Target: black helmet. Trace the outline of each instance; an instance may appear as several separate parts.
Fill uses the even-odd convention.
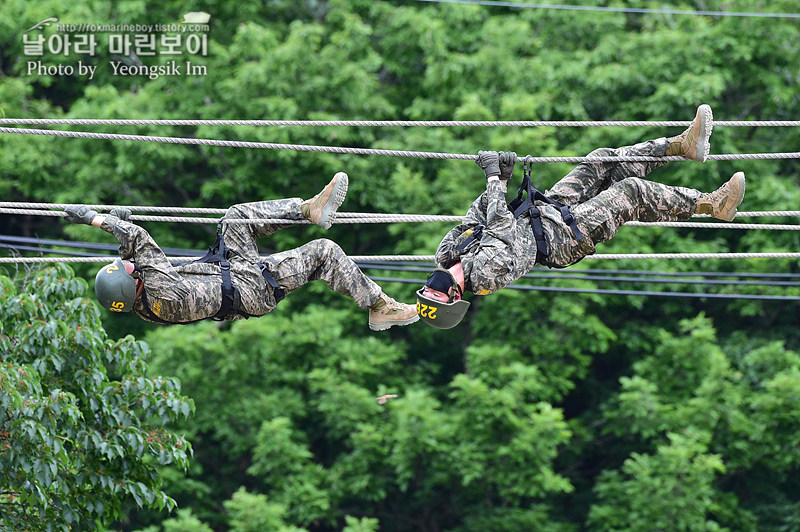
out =
[[[450,329],[459,324],[466,314],[471,303],[462,299],[454,300],[456,294],[461,295],[461,288],[452,275],[448,270],[437,268],[429,277],[424,288],[417,290],[417,312],[421,320],[438,329]],[[448,302],[442,302],[426,297],[424,291],[425,286],[446,293],[453,287],[455,293],[450,295]]]
[[[98,271],[95,281],[95,292],[98,300],[104,308],[116,312],[129,312],[132,310],[137,291],[136,282],[133,277],[126,272],[125,267],[121,259],[115,259],[114,262],[104,267]]]

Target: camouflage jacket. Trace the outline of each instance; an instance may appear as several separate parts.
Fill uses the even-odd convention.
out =
[[[460,259],[464,272],[466,289],[481,296],[499,290],[529,272],[536,263],[537,249],[527,212],[515,220],[505,200],[506,186],[498,181],[489,181],[485,192],[474,201],[460,224],[449,231],[440,244],[435,255],[435,261],[438,267],[448,268]],[[537,202],[545,226],[552,222],[561,223],[560,213],[548,205]],[[455,249],[468,232],[480,224],[485,226],[482,238],[473,240],[467,247],[461,250]]]
[[[102,224],[102,229],[112,234],[120,242],[119,252],[122,259],[134,261],[141,269],[148,306],[158,318],[171,323],[184,323],[213,317],[221,307],[222,280],[219,265],[209,263],[192,263],[174,267],[146,230],[134,224],[109,215]],[[252,316],[264,315],[272,310],[276,304],[272,291],[267,288],[258,266],[238,257],[232,257],[230,261],[232,281],[237,290],[235,307]],[[157,322],[149,317],[144,305],[144,296],[136,300],[133,310],[142,319]],[[241,315],[231,315],[224,319],[241,319]]]

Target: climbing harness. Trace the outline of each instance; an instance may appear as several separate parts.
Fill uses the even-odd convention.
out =
[[[584,238],[578,227],[569,207],[543,194],[531,184],[531,171],[532,165],[528,154],[523,163],[523,181],[518,190],[517,197],[509,203],[509,208],[513,213],[514,218],[517,219],[524,214],[528,213],[537,248],[537,255],[536,262],[553,268],[547,259],[551,254],[541,219],[541,210],[536,206],[535,201],[542,201],[556,208],[560,213],[565,224],[569,226],[576,239],[580,241]],[[522,195],[526,196],[524,200]]]
[[[215,241],[203,257],[193,262],[197,264],[206,263],[219,265],[222,280],[221,291],[221,302],[219,310],[210,318],[216,321],[222,321],[231,316],[242,316],[246,319],[253,317],[236,306],[238,291],[232,281],[229,258],[236,252],[228,248],[224,242],[224,231],[220,222],[217,227],[217,235]],[[265,263],[259,261],[257,265],[267,285],[272,289],[276,304],[285,298],[285,292],[270,273]],[[156,315],[148,301],[146,287],[142,292],[141,296],[144,312],[147,318],[155,322],[165,324],[185,324],[194,323],[201,320],[194,320],[183,322],[170,322]]]
[[[532,165],[529,154],[523,161],[523,180],[518,190],[517,197],[507,205],[516,220],[526,213],[528,213],[537,248],[536,262],[554,268],[547,259],[550,255],[550,251],[546,236],[541,219],[541,210],[536,206],[535,201],[544,202],[556,208],[560,213],[564,221],[570,228],[577,240],[584,239],[568,206],[546,196],[533,186],[531,182],[531,171]],[[481,241],[485,224],[479,224],[461,234],[455,247],[457,251],[464,251],[473,241]]]

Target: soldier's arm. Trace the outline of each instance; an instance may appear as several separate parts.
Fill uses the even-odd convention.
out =
[[[513,259],[511,247],[513,237],[514,221],[513,214],[509,211],[505,198],[506,187],[505,182],[496,179],[487,181],[487,208],[486,225],[478,249],[475,253],[472,272],[470,277],[474,293],[481,295],[499,290],[515,280],[511,271],[511,263]]]
[[[473,228],[477,225],[486,223],[486,209],[487,203],[486,194],[484,191],[472,204],[463,219],[462,223],[450,230],[445,236],[439,245],[435,257],[435,261],[438,267],[448,268],[458,261],[460,257],[459,253],[456,249],[461,235],[466,231]]]
[[[91,225],[98,227],[113,235],[120,245],[119,252],[122,259],[135,261],[139,267],[146,271],[150,268],[161,271],[162,273],[173,272],[174,269],[164,253],[145,229],[128,221],[122,220],[116,216],[98,214],[93,219]]]
[[[481,246],[486,245],[494,246],[499,244],[491,240],[498,240],[507,245],[511,245],[514,221],[513,213],[509,210],[505,197],[506,191],[506,186],[505,182],[497,179],[489,179],[487,182],[486,199],[487,197],[486,220],[486,226],[484,230],[484,237],[481,242]]]

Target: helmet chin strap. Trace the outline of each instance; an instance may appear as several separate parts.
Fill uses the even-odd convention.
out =
[[[463,292],[459,284],[458,284],[453,277],[452,293],[448,294],[449,300],[448,298],[448,303],[451,303],[455,301],[463,299]],[[456,295],[459,297],[456,299]]]

